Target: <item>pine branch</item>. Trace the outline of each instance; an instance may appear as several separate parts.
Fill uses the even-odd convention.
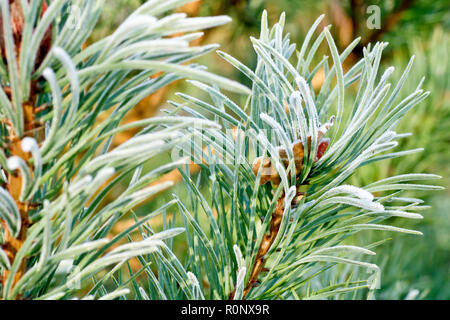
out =
[[[340,54],[327,26],[320,34],[317,41],[312,41],[312,36],[323,16],[315,22],[298,52],[296,65],[291,63],[295,48],[287,36],[283,37],[284,16],[270,29],[264,12],[259,39],[250,38],[259,60],[254,71],[226,53],[218,53],[252,81],[252,93],[244,106],[239,106],[216,88],[197,81],[189,82],[211,97],[207,102],[180,92],[182,103],[170,102],[176,109],[199,119],[214,117],[223,130],[194,129],[195,138],[201,137],[201,145],[195,139],[177,147],[202,169],[195,182],[187,169],[182,170],[189,201],[176,197],[180,214],[183,219],[189,249],[185,270],[194,273],[197,279],[207,279],[204,296],[214,299],[292,299],[336,296],[367,289],[370,297],[379,282],[380,269],[377,265],[364,261],[360,255],[375,255],[368,247],[341,244],[346,238],[365,230],[383,230],[415,234],[421,232],[380,224],[389,217],[421,218],[409,201],[397,196],[408,190],[436,190],[441,188],[433,185],[408,183],[407,181],[435,179],[440,176],[413,174],[393,177],[362,186],[348,185],[349,179],[356,171],[370,163],[409,154],[417,151],[391,152],[406,135],[393,131],[403,116],[429,94],[418,87],[401,102],[396,99],[411,68],[412,60],[392,90],[388,80],[394,68],[379,71],[381,55],[386,44],[378,43],[364,50],[364,58],[344,72],[343,62],[357,45],[359,40],[354,41]],[[326,57],[316,65],[312,65],[313,58],[324,39],[329,46],[334,65],[330,69]],[[350,105],[345,96],[353,83],[358,83],[355,101]],[[324,76],[323,85],[313,90],[312,79],[322,69]],[[354,271],[357,266],[372,271],[371,277]],[[313,280],[325,286],[308,290]],[[199,185],[203,175],[207,175],[208,187]],[[326,285],[322,280],[327,279],[326,272],[333,278]],[[348,272],[338,273],[339,266],[347,268]],[[171,281],[168,274],[163,281]]]
[[[187,18],[185,14],[166,14],[189,0],[162,4],[156,0],[149,1],[134,12],[113,34],[88,46],[83,45],[97,22],[104,1],[81,1],[57,0],[50,3],[37,1],[1,1],[1,30],[2,62],[0,66],[2,85],[0,92],[0,111],[2,127],[0,139],[6,148],[0,152],[0,165],[2,184],[0,191],[0,211],[2,246],[0,250],[1,299],[59,299],[72,297],[81,291],[84,282],[109,268],[116,270],[126,261],[137,256],[153,254],[162,248],[169,255],[173,255],[163,241],[176,236],[184,230],[170,227],[161,233],[150,232],[148,238],[128,244],[117,244],[134,230],[128,229],[111,239],[105,238],[116,222],[140,203],[171,186],[171,181],[154,183],[159,177],[182,164],[171,162],[147,173],[142,173],[143,164],[156,155],[168,151],[184,139],[180,130],[198,124],[215,127],[214,122],[193,118],[155,117],[121,125],[126,114],[144,98],[174,81],[189,76],[240,92],[248,92],[247,88],[238,83],[210,73],[200,66],[188,62],[215,49],[215,45],[189,46],[189,42],[199,37],[195,30],[214,27],[229,22],[229,17]],[[104,205],[100,205],[111,190],[129,174],[134,174],[126,190]],[[109,142],[119,133],[140,127],[137,135],[113,148]],[[113,299],[130,291],[126,287],[106,293],[95,288],[93,296]],[[162,214],[173,202],[149,214],[145,219]],[[75,22],[68,9],[74,5],[80,14]],[[110,110],[109,117],[100,122],[96,120]],[[113,274],[109,273],[102,281],[110,281]]]

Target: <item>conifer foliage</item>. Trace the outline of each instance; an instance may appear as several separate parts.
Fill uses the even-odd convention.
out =
[[[246,87],[207,72],[199,65],[185,63],[215,49],[215,45],[192,47],[188,43],[202,35],[195,31],[220,25],[230,20],[226,17],[187,18],[184,13],[170,14],[170,10],[188,1],[149,1],[130,16],[109,36],[83,48],[100,15],[104,1],[58,0],[48,2],[43,0],[23,1],[1,0],[1,39],[0,140],[2,147],[0,154],[1,175],[0,200],[1,235],[0,264],[1,271],[0,292],[3,299],[26,298],[70,298],[82,285],[83,281],[109,267],[117,266],[137,255],[151,252],[163,245],[164,236],[120,246],[114,246],[126,233],[109,240],[107,235],[114,223],[142,200],[167,187],[169,183],[147,186],[159,176],[174,165],[170,164],[141,176],[138,170],[125,192],[107,205],[98,207],[107,192],[125,176],[156,155],[169,149],[181,139],[179,130],[203,120],[189,118],[152,118],[125,125],[119,125],[124,115],[142,99],[163,86],[186,75],[240,92],[247,92]],[[143,128],[137,136],[115,148],[110,148],[112,136],[130,128]],[[103,293],[96,288],[88,296],[114,298],[118,292]],[[108,112],[109,116],[101,122],[96,121],[99,116]],[[102,278],[100,282],[107,281],[111,274]]]
[[[343,52],[339,53],[327,26],[313,39],[314,34],[323,17],[317,19],[299,48],[290,42],[289,35],[283,35],[284,14],[272,28],[268,28],[267,13],[263,12],[260,39],[250,38],[259,61],[254,71],[223,51],[218,53],[252,81],[252,94],[241,108],[215,87],[196,81],[189,82],[210,96],[210,101],[203,101],[183,93],[178,94],[184,103],[171,102],[186,114],[203,119],[214,118],[224,129],[197,128],[203,144],[189,143],[182,151],[202,166],[202,172],[210,178],[207,190],[185,170],[184,175],[187,189],[192,198],[189,202],[178,199],[187,237],[190,249],[187,268],[192,270],[198,279],[207,279],[205,289],[210,298],[251,299],[309,299],[349,297],[356,292],[371,298],[381,279],[380,268],[364,257],[374,255],[375,242],[358,245],[345,241],[353,234],[366,230],[382,230],[415,234],[420,232],[396,227],[383,222],[392,216],[419,220],[422,200],[406,196],[409,190],[431,190],[440,188],[419,181],[441,178],[436,175],[412,173],[394,176],[362,186],[348,185],[348,178],[357,173],[359,168],[378,161],[405,156],[422,150],[393,150],[398,144],[398,140],[407,138],[409,133],[398,133],[394,130],[402,117],[429,94],[418,83],[415,90],[402,100],[397,99],[413,65],[412,57],[398,83],[388,82],[394,67],[380,70],[381,54],[387,44],[380,42],[364,49],[363,58],[344,72],[342,64],[359,42],[355,40]],[[325,56],[313,65],[317,50],[324,42],[329,48],[331,59]],[[313,89],[312,79],[319,71],[323,71],[325,80],[320,88]],[[350,86],[357,86],[356,99],[350,103],[345,101]],[[199,224],[204,218],[209,222],[205,232]]]
[[[345,240],[356,232],[375,229],[416,234],[420,233],[382,223],[391,216],[420,219],[421,200],[405,196],[404,191],[440,188],[416,181],[435,179],[439,176],[413,173],[389,177],[363,186],[348,185],[347,179],[366,164],[407,155],[418,150],[392,151],[408,134],[394,132],[403,115],[429,95],[420,86],[399,102],[397,98],[412,67],[412,58],[398,83],[388,83],[394,68],[380,70],[380,61],[385,42],[364,48],[363,57],[344,73],[342,63],[359,42],[355,40],[340,54],[327,27],[314,36],[322,17],[317,20],[298,49],[283,32],[284,16],[270,29],[264,11],[259,39],[251,38],[259,62],[254,71],[224,52],[218,53],[251,80],[251,88],[211,73],[191,60],[217,49],[216,45],[190,46],[190,42],[203,34],[197,31],[230,22],[228,16],[189,18],[184,13],[170,13],[190,0],[151,0],[142,5],[110,35],[94,43],[87,42],[105,4],[103,0],[1,0],[0,113],[0,293],[2,299],[126,299],[273,299],[326,298],[366,289],[371,297],[380,280],[380,269],[363,257],[374,254],[375,244],[348,245]],[[124,124],[120,121],[143,98],[174,81],[184,78],[211,98],[208,102],[182,92],[165,115]],[[135,224],[115,235],[109,234],[114,225],[142,201],[173,185],[170,181],[159,182],[159,176],[178,168],[184,178],[172,200],[137,220]],[[145,172],[143,165],[156,156],[171,151],[172,161]],[[118,146],[111,146],[113,136],[132,128],[141,128],[137,135]],[[241,107],[222,93],[221,88],[249,97]],[[315,65],[317,49],[323,42],[329,46],[331,59],[324,57]],[[155,232],[147,222],[160,214],[164,218],[163,231]],[[357,86],[358,93],[350,109],[345,108],[349,86]],[[312,88],[311,81],[320,70],[326,77],[319,91]],[[122,193],[112,200],[106,196],[118,184],[126,184]],[[142,266],[134,274],[128,263],[134,257]],[[188,167],[193,162],[202,168],[194,177]],[[187,249],[183,255],[174,247],[181,242]],[[169,209],[176,212],[170,220],[165,213]],[[137,230],[142,239],[130,238]]]

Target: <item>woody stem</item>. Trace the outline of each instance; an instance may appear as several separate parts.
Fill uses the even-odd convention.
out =
[[[21,228],[19,234],[15,238],[3,220],[2,225],[4,231],[4,239],[2,248],[10,260],[11,265],[15,262],[16,256],[26,239],[29,223],[29,214],[30,206],[26,203],[20,201],[22,178],[17,172],[9,172],[7,175],[8,180],[6,186],[7,190],[15,201],[21,217]],[[22,138],[16,137],[14,130],[10,126],[8,134],[9,139],[8,150],[10,156],[17,156],[23,159],[27,164],[30,158],[30,154],[23,151],[21,146]],[[35,128],[35,111],[36,95],[32,94],[30,100],[23,103],[24,119],[25,128],[27,132],[32,132]],[[14,287],[21,278],[26,273],[26,260],[24,257],[21,261],[12,281],[11,288]],[[10,275],[9,271],[5,270],[1,277],[2,288],[4,289],[6,282]]]

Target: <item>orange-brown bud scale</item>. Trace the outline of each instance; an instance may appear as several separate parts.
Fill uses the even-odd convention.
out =
[[[262,167],[262,171],[261,175],[260,184],[263,185],[270,181],[275,184],[279,184],[279,175],[277,171],[269,158],[265,158]],[[304,147],[302,142],[299,140],[293,144],[292,149],[296,171],[296,175],[299,175],[301,171],[303,166],[304,156]],[[329,143],[329,139],[323,139],[319,141],[318,146],[316,152],[315,161],[318,161],[323,155],[328,147]],[[285,149],[281,147],[277,148],[279,158],[286,169],[289,164],[289,158],[287,153]],[[254,160],[252,167],[253,172],[256,176],[261,165],[262,157],[259,157]],[[308,144],[310,147],[310,142],[311,138],[308,136]]]
[[[332,116],[328,122],[320,126],[317,132],[317,145],[316,154],[314,158],[315,162],[322,158],[330,143],[330,139],[323,137],[332,125],[334,121],[334,116]],[[278,185],[280,181],[280,175],[272,164],[270,159],[266,158],[264,161],[263,167],[261,175],[260,184],[263,185],[270,181],[275,185]],[[301,139],[295,140],[292,145],[292,150],[297,176],[301,173],[303,166],[305,150],[304,149],[304,145]],[[287,169],[289,165],[289,157],[285,147],[278,147],[277,149],[278,155],[285,168]],[[253,173],[257,176],[262,161],[262,157],[259,157],[254,160],[252,167]],[[311,152],[311,136],[307,136],[308,153]],[[287,103],[284,101],[287,112]]]
[[[6,188],[15,201],[20,213],[22,223],[18,237],[13,236],[5,223],[1,222],[4,230],[4,236],[2,248],[13,265],[16,256],[26,239],[29,223],[29,212],[35,206],[20,201],[22,178],[20,174],[12,172],[7,173],[7,180]],[[10,8],[10,22],[18,68],[20,68],[19,59],[22,46],[28,46],[30,43],[22,43],[22,35],[25,24],[25,20],[22,8],[22,1],[18,0],[9,0]],[[25,131],[24,136],[34,134],[36,127],[35,114],[36,116],[36,103],[38,95],[37,88],[37,81],[30,82],[30,98],[22,103],[23,117]],[[28,162],[31,155],[22,151],[21,144],[23,136],[17,136],[12,127],[8,125],[8,140],[7,153],[11,156],[18,156]],[[45,33],[35,58],[34,71],[38,68],[50,50],[52,42],[52,27],[50,26]],[[7,64],[4,28],[2,15],[0,15],[0,52],[2,60]],[[12,280],[12,286],[16,285],[26,271],[26,264],[27,260],[25,256],[21,261]],[[5,281],[9,276],[9,272],[5,270],[0,278],[0,282],[4,285]],[[43,0],[40,15],[43,16],[47,9],[47,3]],[[12,96],[11,90],[8,86],[4,86],[3,89],[8,97]],[[39,142],[43,136],[39,133],[36,137]],[[31,172],[33,168],[31,164],[29,164]],[[21,298],[20,294],[17,298]]]

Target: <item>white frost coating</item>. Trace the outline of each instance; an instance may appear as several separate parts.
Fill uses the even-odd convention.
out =
[[[21,146],[24,152],[29,152],[37,150],[38,150],[38,145],[35,139],[30,137],[26,137],[22,139]]]
[[[280,162],[276,162],[275,165],[276,170],[278,173],[281,179],[281,183],[282,183],[286,193],[288,193],[289,192],[288,183],[286,172],[284,166],[282,166]],[[285,207],[288,208],[288,206]]]
[[[20,157],[16,156],[13,156],[7,159],[7,165],[10,170],[16,170],[20,168],[20,164],[22,160],[23,161]]]
[[[130,290],[126,288],[125,289],[121,289],[105,295],[99,298],[99,300],[112,300],[118,298],[118,297],[128,295],[130,292]]]
[[[396,132],[394,131],[388,131],[382,135],[378,140],[377,143],[380,144],[384,143],[385,142],[389,142],[396,137]]]
[[[391,73],[395,71],[395,67],[393,66],[391,66],[387,68],[386,71],[387,72]]]
[[[374,210],[373,208],[373,211],[384,211],[384,209],[385,209],[383,205],[377,202],[372,202]]]
[[[395,201],[404,202],[415,203],[420,204],[424,202],[424,200],[416,198],[400,197],[393,197],[387,201],[391,202]]]
[[[108,177],[114,174],[115,173],[115,169],[110,167],[106,167],[108,168],[104,168],[99,171],[98,176],[108,176]]]
[[[162,140],[156,140],[144,142],[140,143],[139,141],[133,141],[129,140],[130,142],[125,145],[125,143],[108,154],[103,155],[102,157],[107,159],[111,157],[120,155],[125,158],[129,157],[134,157],[141,154],[141,152],[144,152],[153,150],[163,146],[167,143]],[[100,160],[100,157],[96,158]]]
[[[4,170],[3,171],[0,167],[0,172],[1,178],[5,181],[7,181],[7,178],[5,173]]]
[[[236,289],[234,299],[241,299],[242,297],[244,287],[244,283],[246,272],[246,267],[242,267],[244,268],[239,269],[236,282]]]
[[[59,59],[63,60],[67,58],[67,54],[66,54],[65,50],[61,49],[63,48],[57,46],[52,49],[55,56]]]
[[[228,23],[232,21],[231,17],[225,16],[216,16],[214,17],[206,17],[186,18],[180,19],[176,21],[171,25],[174,29],[185,32],[193,30],[196,30],[208,28]]]
[[[116,52],[110,56],[107,60],[108,62],[113,61],[124,58],[133,54],[143,52],[149,53],[158,52],[172,52],[176,50],[185,49],[189,47],[189,43],[187,41],[176,39],[161,39],[163,40],[158,40],[142,41],[131,45],[121,49]]]
[[[162,1],[158,0],[154,1],[155,0],[151,0],[142,5],[134,12],[133,12],[131,16],[135,16],[144,15],[150,12],[153,8],[157,8],[157,7]]]
[[[243,284],[246,273],[246,267],[244,267],[240,269],[238,273],[237,282],[238,286],[240,284]]]
[[[297,89],[296,91],[292,92],[292,93],[289,98],[289,102],[294,106],[298,107],[301,106],[302,99],[301,94]]]
[[[165,143],[162,139],[174,139],[178,137],[180,137],[181,132],[177,131],[173,132],[150,133],[134,137],[131,139],[123,143],[118,147],[114,150],[128,148],[132,146],[144,144],[162,143],[165,144]]]
[[[22,183],[20,196],[19,200],[22,201],[26,200],[25,199],[26,193],[28,186],[30,186],[31,176],[30,172],[24,160],[21,158],[17,156],[13,156],[7,159],[7,167],[11,170],[15,170],[19,169],[21,173],[22,177]]]
[[[66,70],[71,83],[72,89],[72,107],[70,111],[70,114],[67,119],[68,123],[70,124],[74,117],[78,107],[79,101],[79,92],[80,94],[79,82],[76,67],[68,53],[63,49],[59,47],[54,47],[52,50],[55,57],[60,60]]]
[[[204,32],[194,32],[189,34],[188,34],[177,37],[177,38],[185,41],[189,43],[190,42],[194,40],[198,39],[204,36]]]
[[[54,55],[57,59],[61,61],[65,68],[67,69],[68,75],[72,81],[72,84],[76,86],[78,92],[78,79],[75,66],[71,58],[65,50],[59,47],[54,47],[52,50]]]
[[[317,199],[317,207],[321,207],[325,206],[329,204],[345,204],[371,211],[378,212],[384,212],[384,206],[381,204],[368,199],[364,199],[346,196],[340,196],[330,197],[330,194],[328,194],[328,197],[324,199],[323,196]],[[329,192],[334,190],[330,190]],[[338,192],[341,193],[343,192]]]
[[[287,201],[292,201],[292,199],[293,199],[297,192],[297,190],[295,186],[291,186],[287,192],[286,191],[286,195],[285,197]]]
[[[87,187],[86,192],[91,192],[97,189],[98,188],[110,178],[115,172],[114,168],[110,167],[106,167],[106,168],[101,169],[92,181]]]
[[[128,19],[120,26],[119,27],[115,33],[118,34],[125,31],[129,29],[133,29],[138,27],[144,25],[155,23],[158,19],[152,16],[148,15],[134,15],[131,20],[131,17]]]
[[[46,68],[43,73],[44,77],[48,82],[50,86],[52,94],[53,114],[50,128],[46,139],[41,147],[41,151],[43,155],[46,155],[55,144],[54,141],[62,116],[63,111],[62,108],[62,96],[61,89],[57,83],[56,76],[52,69]]]
[[[51,69],[49,68],[45,68],[43,72],[43,76],[47,79],[52,78],[54,78],[54,75]]]
[[[145,15],[135,15],[134,14],[133,19],[127,19],[116,31],[113,36],[114,41],[116,39],[123,34],[125,34],[131,31],[136,31],[137,28],[142,28],[143,26],[147,26],[152,24],[156,22],[158,20],[157,19],[151,16]]]
[[[189,271],[188,273],[187,271],[187,274],[188,278],[192,285],[197,286],[195,287],[199,287],[199,283],[197,278],[196,277],[193,273]]]
[[[105,257],[109,257],[123,254],[130,257],[135,256],[134,254],[129,251],[135,250],[141,252],[137,254],[141,254],[143,249],[144,250],[150,249],[149,253],[153,251],[151,249],[157,250],[160,246],[165,246],[164,242],[163,242],[159,240],[153,240],[149,238],[144,240],[138,242],[134,242],[122,245],[116,248],[106,255]]]
[[[371,255],[376,255],[376,253],[372,251],[365,248],[360,247],[351,245],[335,245],[337,246],[323,248],[315,251],[310,255],[314,255],[328,253],[333,253],[341,251],[350,251]]]
[[[396,134],[396,137],[394,138],[399,139],[409,137],[411,137],[413,134],[409,132],[410,133],[406,133]]]
[[[257,134],[257,140],[262,144],[260,145],[267,146],[265,147],[269,146],[269,143],[265,135],[261,132]]]
[[[304,91],[303,93],[306,95],[304,98],[309,101],[310,104],[313,105],[313,102],[311,94],[311,88],[303,77],[299,76],[300,77],[296,77],[295,82],[296,80],[297,85],[300,90],[300,92],[302,95],[303,96],[301,88]],[[305,104],[308,105],[308,103]]]
[[[11,268],[11,265],[8,257],[5,252],[1,249],[0,250],[0,266],[8,270]]]
[[[415,213],[399,210],[385,210],[383,213],[391,215],[397,217],[401,217],[413,219],[423,219],[423,216],[417,213]]]
[[[66,260],[62,260],[59,264],[56,271],[56,274],[69,274],[73,267],[73,259],[64,259]]]
[[[373,201],[374,197],[371,193],[361,188],[355,187],[357,186],[347,185],[344,185],[333,188],[330,191],[326,193],[329,196],[334,195],[342,193],[345,193],[353,195],[361,199],[362,200]]]
[[[103,260],[96,260],[101,262],[104,266],[116,263],[120,261],[127,260],[133,257],[141,255],[150,254],[159,251],[160,247],[153,243],[150,245],[138,247],[139,248],[135,249],[132,247],[128,249],[124,249],[124,252],[117,253],[111,254],[106,255]]]
[[[238,266],[238,269],[240,269],[244,266],[244,262],[242,254],[238,246],[235,244],[233,247],[233,248],[237,262]]]
[[[270,116],[264,113],[263,112],[260,116],[261,119],[273,127],[278,127],[279,125],[277,121]]]
[[[395,69],[392,65],[391,67],[387,68],[383,74],[380,80],[380,84],[381,83],[387,80],[394,71]]]
[[[115,169],[111,167],[107,167],[100,170],[95,179],[95,180],[101,184],[111,177],[115,172]]]
[[[295,78],[295,81],[298,87],[299,88],[303,86],[307,86],[306,87],[308,86],[305,79],[303,77],[299,76]]]
[[[405,296],[405,300],[415,300],[420,293],[420,291],[416,289],[411,289],[408,293],[406,297]]]
[[[166,230],[158,233],[149,237],[146,241],[148,240],[152,241],[159,240],[163,240],[167,239],[172,238],[184,232],[186,230],[183,228],[171,228],[173,229]]]

